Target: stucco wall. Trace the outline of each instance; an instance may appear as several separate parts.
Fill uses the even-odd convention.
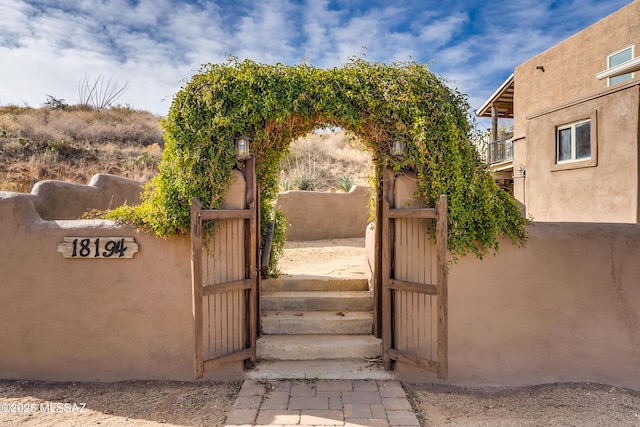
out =
[[[364,237],[366,228],[369,221],[369,202],[371,195],[369,187],[356,186],[348,193],[313,192],[307,191],[289,191],[279,195],[277,205],[285,216],[289,225],[287,232],[287,239],[293,241],[300,241],[341,238]]]
[[[640,225],[550,223],[542,224],[533,223],[528,228],[530,239],[526,248],[520,250],[503,241],[500,256],[482,261],[467,257],[451,268],[449,279],[449,320],[450,382],[465,384],[517,385],[577,381],[598,382],[640,389],[640,264],[636,261],[640,256]]]
[[[629,98],[628,93],[607,91],[622,87],[640,83],[640,73],[636,72],[631,81],[607,87],[607,79],[597,79],[596,75],[608,68],[607,55],[633,45],[636,58],[640,52],[640,0],[635,0],[619,10],[528,60],[515,68],[514,127],[514,196],[522,204],[527,206],[527,214],[542,221],[638,222],[638,191],[637,168],[632,163],[637,163],[638,152],[631,153],[638,142],[638,100]],[[578,170],[550,173],[556,126],[587,118],[595,111],[598,117],[598,166],[589,170]],[[520,178],[520,169],[526,170],[526,179]],[[620,164],[618,171],[611,165]]]
[[[625,86],[620,90],[554,111],[533,116],[527,122],[527,148],[524,161],[519,153],[515,164],[524,164],[526,168],[525,191],[521,193],[521,200],[526,200],[527,215],[538,221],[638,222],[638,138],[640,126],[639,114],[640,104],[640,83]],[[572,169],[557,170],[555,156],[556,127],[580,120],[591,117],[591,131],[597,147],[592,151],[593,164],[585,166],[577,162],[572,165]],[[517,191],[522,191],[522,183],[516,182],[514,186]]]
[[[43,220],[36,209],[34,195],[0,192],[0,325],[0,378],[69,381],[113,381],[133,379],[193,380],[193,329],[189,238],[185,237],[163,239],[103,220]],[[110,236],[134,237],[139,246],[139,252],[131,259],[64,259],[56,247],[64,238],[73,236],[91,237]],[[210,379],[240,378],[242,365],[238,363],[204,377]],[[74,195],[68,189],[65,196]]]
[[[35,205],[36,210],[43,219],[80,219],[84,213],[92,209],[103,210],[111,209],[125,204],[134,205],[140,203],[140,194],[143,188],[143,183],[109,174],[95,174],[88,185],[70,183],[54,180],[41,181],[35,184],[30,194]]]
[[[189,243],[187,238],[162,239],[105,221],[44,221],[37,213],[31,195],[0,192],[0,296],[0,378],[79,381],[99,380],[156,379],[191,380],[193,376],[193,341]],[[591,381],[640,389],[640,239],[640,224],[534,223],[529,225],[529,244],[521,250],[503,241],[499,256],[480,261],[470,256],[451,266],[449,281],[449,383],[465,385],[519,385],[563,381]],[[55,248],[67,236],[115,236],[133,236],[141,248],[133,259],[64,259]],[[240,362],[207,375],[208,380],[238,378],[242,375]],[[404,365],[397,366],[400,376],[407,381],[437,381],[434,375],[418,373]]]
[[[525,248],[516,248],[505,240],[497,257],[487,257],[482,261],[468,256],[450,267],[448,292],[449,384],[468,386],[519,386],[558,382],[594,382],[640,389],[640,263],[640,224],[532,223],[528,226],[529,242]],[[434,375],[398,362],[396,369],[402,380],[409,382],[442,382]]]
[[[470,255],[449,266],[448,286],[449,383],[467,386],[518,386],[557,382],[597,382],[640,389],[640,262],[640,224],[558,223],[532,223],[527,228],[529,239],[525,248],[518,248],[505,239],[501,240],[499,255],[480,260]],[[397,370],[402,380],[409,382],[439,382],[435,375],[398,363]],[[396,183],[396,204],[402,205],[411,200],[415,183],[410,177],[403,176]],[[367,230],[367,257],[373,258],[373,230]],[[425,250],[404,241],[404,252],[419,253]]]
[[[607,69],[607,55],[634,44],[636,57],[640,52],[640,1],[637,0],[530,59],[517,67],[514,72],[515,91],[514,108],[514,129],[516,138],[524,136],[526,117],[533,113],[571,100],[580,98],[607,87],[607,79],[598,80],[595,75]],[[538,65],[544,67],[544,71],[537,69]],[[635,79],[640,78],[640,73],[636,73]]]

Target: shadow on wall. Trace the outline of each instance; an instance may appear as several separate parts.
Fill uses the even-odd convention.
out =
[[[369,187],[361,186],[354,186],[349,193],[342,193],[316,192],[295,190],[280,194],[276,205],[284,214],[289,225],[287,232],[287,240],[294,241],[302,241],[343,238],[364,237],[370,216],[369,203],[371,196],[371,191]]]

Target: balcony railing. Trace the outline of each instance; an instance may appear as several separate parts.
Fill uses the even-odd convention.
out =
[[[478,144],[479,150],[483,159],[491,165],[513,160],[513,144],[512,135],[506,136],[494,141],[490,141],[490,135],[486,135],[481,138],[480,144]]]
[[[506,137],[490,142],[487,147],[486,154],[486,159],[489,164],[494,164],[513,160],[513,142],[512,137]]]

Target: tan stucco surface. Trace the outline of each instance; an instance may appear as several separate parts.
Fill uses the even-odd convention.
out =
[[[31,193],[37,211],[43,219],[80,219],[84,213],[93,209],[102,210],[112,209],[124,204],[135,205],[140,203],[140,194],[143,189],[143,183],[109,174],[95,174],[87,186],[83,185],[53,180],[41,181],[35,184]]]
[[[502,242],[500,254],[482,261],[470,256],[450,266],[448,294],[449,379],[446,383],[467,386],[518,386],[560,382],[594,382],[640,389],[640,265],[636,261],[640,256],[640,224],[533,223],[528,226],[529,242],[525,248],[516,248],[507,241]],[[408,382],[442,382],[434,375],[398,362],[396,369],[402,380]]]
[[[0,192],[0,272],[0,326],[0,378],[75,381],[145,379],[191,380],[193,376],[193,337],[189,243],[187,238],[162,239],[105,221],[43,221],[36,211],[31,195]],[[449,280],[449,383],[467,385],[519,385],[561,381],[590,381],[640,389],[640,262],[640,224],[534,223],[528,226],[530,238],[527,247],[521,250],[504,241],[499,256],[480,261],[470,256],[451,266]],[[115,236],[133,236],[141,247],[133,259],[64,259],[56,249],[58,243],[68,236]],[[238,378],[242,375],[239,362],[211,373],[206,379]],[[397,370],[405,381],[436,381],[434,374],[419,374],[400,364]]]
[[[354,186],[349,193],[312,192],[295,190],[286,192],[279,195],[277,203],[278,208],[283,212],[289,224],[287,231],[287,239],[293,241],[299,241],[342,238],[364,237],[370,214],[368,203],[371,197],[370,188],[362,186]]]
[[[0,192],[0,273],[0,326],[0,378],[69,381],[114,381],[132,379],[160,379],[193,380],[193,332],[189,237],[163,239],[103,220],[43,220],[35,210],[34,195]],[[57,251],[57,244],[72,236],[91,237],[110,236],[134,237],[139,246],[139,252],[131,259],[65,259]],[[204,378],[237,378],[242,374],[239,363]]]
[[[596,79],[596,74],[607,69],[607,55],[635,44],[635,55],[640,54],[640,1],[636,0],[610,15],[537,55],[515,68],[514,75],[515,88],[514,109],[514,138],[524,136],[526,118],[535,112],[576,99],[607,88],[607,79]],[[545,67],[543,71],[536,67]],[[639,77],[637,72],[635,78]]]
[[[522,193],[522,201],[526,198],[527,214],[537,221],[570,221],[619,222],[634,223],[638,221],[638,145],[640,94],[640,82],[613,93],[570,106],[560,110],[532,117],[527,123],[527,134],[528,148],[525,153],[526,177],[526,193]],[[592,117],[592,130],[595,134],[597,149],[592,152],[593,164],[582,167],[577,162],[574,169],[555,169],[555,131],[557,126]],[[522,191],[521,183],[516,183],[515,188]],[[522,152],[517,158],[522,161]]]
[[[450,377],[452,382],[517,385],[553,382],[586,381],[621,385],[640,389],[640,264],[636,262],[640,254],[640,225],[584,224],[557,223],[553,224],[533,224],[528,227],[530,238],[526,249],[518,249],[504,241],[500,256],[480,262],[472,258],[465,259],[451,268],[449,293],[450,315]]]
[[[606,79],[599,79],[595,76],[608,68],[606,56],[633,45],[635,58],[640,52],[640,1],[636,0],[619,10],[519,65],[514,72],[514,196],[521,204],[526,205],[526,214],[538,221],[574,221],[635,223],[639,221],[638,196],[638,139],[640,134],[638,93],[640,86],[640,72],[636,72],[631,80],[608,87]],[[555,169],[555,148],[557,127],[588,118],[592,118],[592,132],[597,143],[590,167]],[[526,179],[522,176],[521,170],[526,171]]]

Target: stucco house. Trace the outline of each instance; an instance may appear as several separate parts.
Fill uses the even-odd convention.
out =
[[[499,183],[511,189],[515,197],[524,207],[527,215],[537,221],[640,223],[640,55],[640,0],[635,0],[628,5],[516,67],[513,73],[477,111],[479,117],[492,117],[491,139],[485,152]],[[498,121],[503,118],[513,119],[513,137],[498,138]]]

